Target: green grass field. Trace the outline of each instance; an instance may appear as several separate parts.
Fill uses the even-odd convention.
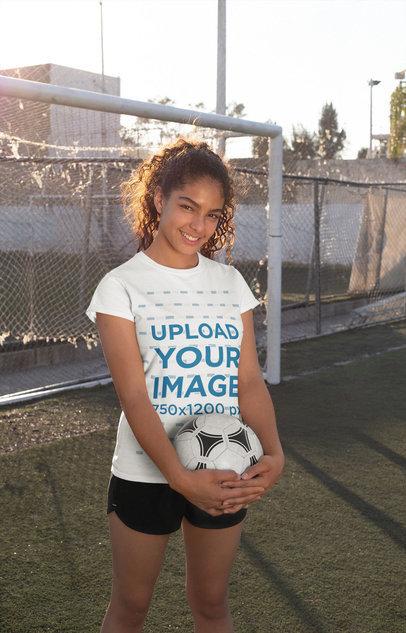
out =
[[[270,388],[277,415],[278,427],[287,460],[283,478],[263,499],[250,507],[230,582],[230,602],[237,633],[401,633],[406,630],[404,607],[406,573],[404,484],[406,399],[406,321],[286,344],[282,351],[282,375],[294,377]],[[0,627],[1,633],[98,633],[110,595],[111,559],[105,508],[106,494],[119,408],[112,386],[78,391],[0,411],[0,443],[5,447],[0,456],[1,526]],[[165,563],[158,581],[145,628],[146,633],[172,631],[191,633],[194,627],[185,596],[182,534],[179,530],[169,541]],[[42,441],[29,440],[19,449],[24,426],[30,427]],[[80,436],[80,423],[91,431]]]

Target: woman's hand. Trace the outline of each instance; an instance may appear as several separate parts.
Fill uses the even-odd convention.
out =
[[[224,481],[221,488],[229,488],[242,490],[247,487],[254,485],[263,486],[264,492],[259,494],[247,503],[241,498],[236,498],[232,501],[228,503],[224,503],[225,513],[234,513],[238,511],[243,507],[247,508],[248,504],[261,498],[266,491],[271,489],[277,482],[282,474],[285,462],[284,454],[278,454],[274,455],[263,455],[256,464],[248,468],[242,475],[240,481]]]
[[[240,489],[232,490],[231,487],[232,483],[238,484],[241,476],[232,470],[210,469],[206,470],[185,471],[181,481],[171,486],[196,506],[213,516],[218,516],[225,513],[225,503],[228,501],[234,505],[242,502],[246,504],[258,498],[258,495],[264,493],[264,486],[255,480],[244,482],[244,486]],[[231,488],[222,487],[222,484],[229,484]]]

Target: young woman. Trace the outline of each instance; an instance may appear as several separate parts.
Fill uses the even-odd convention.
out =
[[[195,624],[195,633],[229,633],[234,630],[228,604],[228,582],[248,507],[274,485],[283,472],[284,458],[276,427],[274,409],[257,360],[252,309],[259,303],[237,268],[212,259],[215,252],[225,248],[229,260],[234,239],[234,197],[231,176],[226,164],[205,142],[180,138],[143,162],[122,187],[124,208],[140,241],[137,253],[128,261],[107,273],[98,284],[86,313],[97,325],[104,353],[122,409],[112,461],[107,510],[112,547],[113,575],[111,598],[100,633],[136,633],[142,630],[170,534],[182,527],[186,553],[186,593]],[[240,417],[257,432],[265,455],[241,477],[232,470],[186,470],[180,463],[171,440],[189,416],[217,412]]]

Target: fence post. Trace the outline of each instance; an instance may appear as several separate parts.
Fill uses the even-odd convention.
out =
[[[378,262],[377,262],[375,279],[374,286],[372,293],[379,291],[381,273],[384,242],[386,219],[387,212],[388,194],[388,188],[385,188],[384,203],[381,223],[379,229],[377,243]]]
[[[81,322],[81,321],[85,306],[85,288],[88,271],[88,261],[92,211],[92,200],[93,178],[93,167],[90,163],[89,168],[89,175],[86,194],[83,205],[85,213],[85,228],[83,238],[83,245],[81,263],[80,283],[79,306],[79,310],[78,321]]]
[[[314,193],[314,261],[315,283],[315,303],[316,333],[317,335],[321,333],[321,295],[320,272],[320,217],[319,194],[319,183],[316,178],[313,189]]]

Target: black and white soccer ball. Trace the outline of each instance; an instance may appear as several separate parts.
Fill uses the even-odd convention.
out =
[[[203,414],[189,419],[179,430],[173,440],[178,456],[183,466],[190,470],[205,469],[232,469],[240,475],[249,467],[255,464],[263,454],[261,443],[252,428],[236,417],[223,414]]]

